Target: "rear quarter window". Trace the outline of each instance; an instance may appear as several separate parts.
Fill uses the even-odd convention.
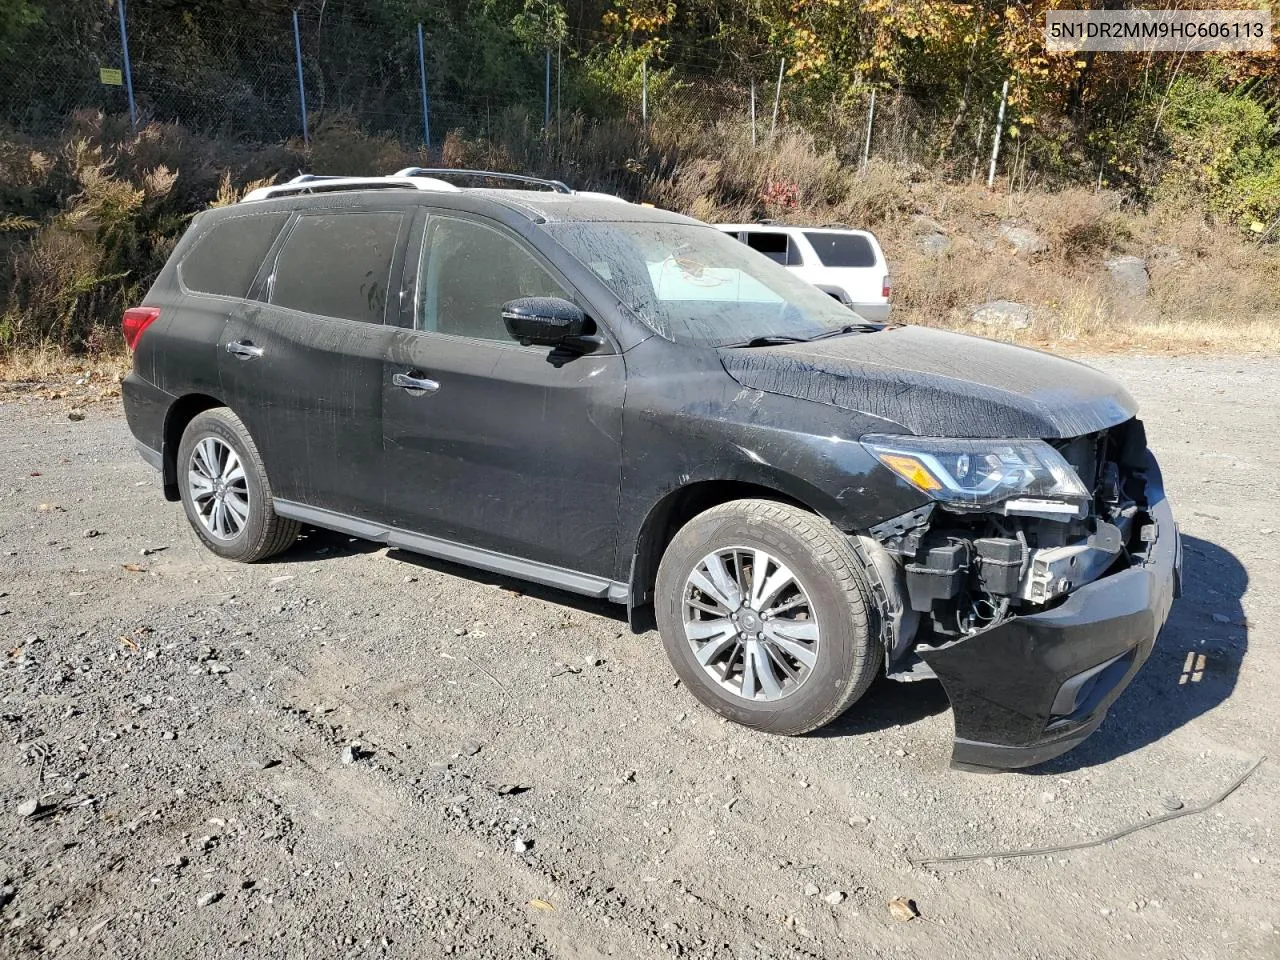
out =
[[[825,267],[844,267],[867,268],[876,267],[876,259],[874,251],[868,239],[862,235],[828,233],[806,232],[805,236]]]
[[[184,287],[193,292],[241,298],[246,296],[265,256],[289,216],[287,212],[229,218],[216,223],[198,239],[195,245],[179,264],[178,273]]]

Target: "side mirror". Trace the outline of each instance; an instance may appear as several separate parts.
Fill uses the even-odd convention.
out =
[[[509,335],[524,346],[536,345],[552,347],[547,359],[557,369],[571,360],[599,349],[604,341],[594,334],[595,325],[578,306],[562,298],[550,297],[527,297],[509,301],[502,306],[502,316]]]
[[[549,297],[527,297],[509,301],[502,306],[502,316],[507,330],[511,337],[525,346],[534,345],[558,347],[568,338],[580,337],[586,332],[587,320],[585,313],[578,306],[564,299]]]

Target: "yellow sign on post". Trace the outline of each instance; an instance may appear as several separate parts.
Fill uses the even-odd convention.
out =
[[[123,85],[123,80],[122,71],[119,69],[102,67],[100,70],[100,82],[107,85]]]

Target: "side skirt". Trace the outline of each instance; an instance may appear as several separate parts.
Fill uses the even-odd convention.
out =
[[[627,603],[630,591],[628,584],[558,567],[374,523],[347,515],[286,500],[277,499],[272,503],[278,515],[371,541],[385,543],[391,547],[438,558],[492,572],[618,603]]]

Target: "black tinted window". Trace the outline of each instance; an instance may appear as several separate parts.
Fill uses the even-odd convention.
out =
[[[271,303],[297,310],[331,317],[375,323],[382,323],[389,288],[391,264],[401,220],[399,213],[341,212],[302,216],[294,225],[277,260],[271,296]]]
[[[745,233],[745,241],[748,246],[764,254],[780,264],[787,265],[794,262],[794,258],[790,255],[790,243],[788,235],[784,233],[762,232],[753,232]]]
[[[501,306],[511,299],[539,296],[569,298],[565,291],[531,254],[512,239],[493,229],[473,222],[447,217],[433,217],[428,228],[419,271],[416,328],[482,339],[510,340],[501,316]]]
[[[218,222],[200,238],[178,266],[182,283],[191,291],[235,297],[245,297],[268,250],[288,217],[288,212],[238,217]]]
[[[814,249],[823,265],[830,267],[874,267],[876,263],[875,254],[867,238],[863,236],[846,234],[808,232],[804,235]]]

